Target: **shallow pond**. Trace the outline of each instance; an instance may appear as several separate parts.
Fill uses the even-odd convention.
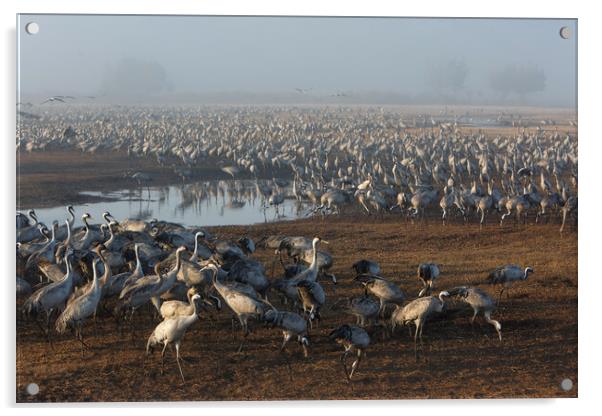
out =
[[[306,216],[310,209],[309,205],[300,203],[293,198],[289,187],[276,188],[271,180],[258,183],[254,181],[223,180],[219,181],[206,181],[190,184],[174,185],[166,187],[123,190],[112,192],[84,192],[83,194],[102,199],[101,201],[74,206],[76,214],[76,226],[81,224],[81,215],[86,212],[92,216],[92,223],[103,222],[102,213],[108,210],[118,221],[128,218],[133,218],[149,220],[153,218],[161,220],[179,223],[190,226],[243,225],[295,219]],[[35,209],[39,220],[48,225],[54,220],[64,221],[68,216],[65,206],[51,208]],[[269,206],[259,187],[270,188],[287,197],[278,207],[278,213],[275,206]],[[25,214],[28,210],[22,210]]]

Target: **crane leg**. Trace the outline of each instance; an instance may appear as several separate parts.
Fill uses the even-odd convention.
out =
[[[81,348],[82,358],[84,355],[84,348],[90,350],[90,347],[84,340],[83,334],[81,326],[79,326],[76,331],[76,333],[77,337],[81,344]]]
[[[289,333],[285,332],[284,335],[284,339],[280,349],[281,352],[285,351],[286,345],[292,338],[292,335]]]
[[[418,361],[417,345],[417,341],[418,333],[420,328],[420,324],[419,322],[416,326],[414,337],[415,355],[415,359],[417,363]]]
[[[302,340],[301,342],[303,350],[304,357],[307,358],[309,357],[309,352],[307,344]]]
[[[164,373],[164,359],[165,353],[168,343],[165,343],[161,353],[161,375],[165,374]]]
[[[350,380],[350,378],[348,370],[346,366],[346,358],[349,350],[344,350],[346,351],[342,354],[341,359],[340,359],[344,369],[345,375],[348,381]]]
[[[357,359],[353,362],[351,370],[349,375],[349,379],[350,381],[355,371],[358,367],[363,355],[363,353],[361,349],[358,349]]]
[[[247,337],[249,334],[247,323],[246,321],[241,318],[241,323],[243,330],[243,337],[241,342],[237,351],[239,353],[241,353]]]
[[[183,384],[185,381],[184,376],[182,370],[180,362],[181,359],[180,358],[179,350],[180,344],[178,343],[175,344],[176,354],[176,359],[180,373],[182,380]]]
[[[476,309],[473,311],[473,315],[470,321],[471,325],[474,325],[475,320],[477,316],[478,311]]]

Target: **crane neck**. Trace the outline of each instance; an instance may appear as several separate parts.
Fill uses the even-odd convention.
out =
[[[313,242],[312,247],[313,245],[313,251],[312,262],[310,266],[311,269],[313,270],[317,269],[318,265],[317,258],[318,257],[317,242]]]
[[[134,273],[138,272],[138,274],[142,273],[142,269],[141,262],[139,256],[139,250],[138,245],[135,245],[135,249],[136,265],[134,272]]]
[[[98,253],[99,257],[102,263],[103,263],[104,271],[103,275],[101,279],[104,285],[107,282],[110,277],[111,273],[110,267],[105,258],[102,254]]]
[[[89,225],[87,221],[87,217],[83,216],[85,217],[82,217],[82,220],[84,224],[85,229],[85,233],[81,241],[83,241],[87,239],[90,233],[90,229]]]
[[[68,221],[69,225],[73,226],[75,219],[74,211],[71,207],[70,209],[69,207],[68,212],[70,216],[70,217]]]
[[[64,245],[67,246],[70,244],[71,238],[71,225],[69,221],[65,221],[67,229],[67,236],[64,242]]]
[[[97,263],[94,259],[92,263],[93,272],[92,291],[94,291],[98,288],[99,284],[98,273],[97,267]],[[105,274],[107,268],[105,264]]]
[[[109,232],[109,237],[104,243],[104,245],[108,247],[113,242],[114,238],[114,234],[111,226],[110,225],[108,226]]]
[[[223,288],[223,286],[221,282],[219,282],[218,277],[218,270],[217,266],[213,265],[209,267],[212,271],[213,272],[212,281],[214,286],[216,286],[216,288]]]
[[[191,259],[194,259],[196,262],[196,260],[198,257],[198,250],[199,244],[198,239],[199,241],[199,236],[195,235],[195,242],[193,254],[192,253]]]
[[[181,252],[182,251],[178,250],[176,252],[176,262],[173,271],[175,271],[175,273],[178,273],[180,269],[181,265]]]
[[[65,256],[66,270],[66,274],[64,280],[67,281],[71,282],[73,273],[72,274],[72,269],[69,257],[69,254],[66,254]]]

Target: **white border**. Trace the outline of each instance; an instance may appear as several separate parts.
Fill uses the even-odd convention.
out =
[[[245,411],[245,415],[283,414],[293,411],[315,414],[338,411],[348,414],[364,414],[374,407],[376,412],[412,414],[427,411],[449,414],[484,413],[491,415],[520,411],[544,412],[549,415],[598,411],[600,362],[599,355],[601,325],[596,296],[599,292],[601,277],[595,260],[599,250],[599,222],[595,221],[596,205],[600,202],[597,171],[602,139],[595,129],[600,120],[599,111],[602,96],[600,88],[600,55],[601,23],[592,6],[572,1],[529,2],[522,0],[506,0],[493,4],[483,1],[431,1],[397,2],[346,0],[243,1],[137,0],[72,1],[64,0],[4,0],[0,3],[3,40],[2,79],[4,92],[0,101],[3,133],[2,155],[4,159],[3,190],[6,197],[2,206],[2,215],[8,231],[1,240],[0,253],[2,257],[4,320],[5,335],[2,342],[1,381],[2,405],[12,407],[7,412],[50,415],[85,414],[94,415],[107,413],[100,405],[91,405],[82,410],[81,405],[67,405],[66,409],[50,406],[27,408],[14,407],[14,324],[13,317],[14,293],[10,290],[14,249],[15,163],[14,151],[15,105],[15,31],[16,13],[104,13],[131,14],[200,14],[402,16],[529,17],[579,18],[579,87],[580,178],[579,311],[579,399],[550,400],[410,401],[388,402],[360,401],[348,402],[284,402],[153,404],[146,408],[139,405],[127,405],[129,414],[164,414],[173,408],[173,412],[187,412],[186,407],[197,407],[193,412],[229,413]]]

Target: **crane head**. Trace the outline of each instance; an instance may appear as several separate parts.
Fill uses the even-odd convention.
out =
[[[329,339],[334,340],[338,343],[351,338],[351,328],[349,325],[345,324],[341,326],[332,331],[329,335]]]
[[[276,325],[278,321],[279,316],[279,312],[275,309],[271,309],[267,311],[266,311],[264,315],[263,316],[263,320],[264,320],[266,324],[270,324],[272,327]]]
[[[317,245],[319,243],[329,244],[329,242],[325,240],[324,240],[319,236],[316,235],[313,240],[313,245]]]

